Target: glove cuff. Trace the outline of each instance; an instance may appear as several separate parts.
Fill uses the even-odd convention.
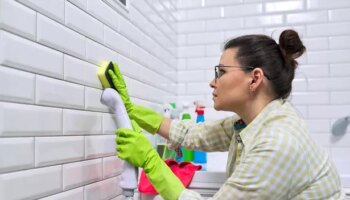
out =
[[[129,112],[128,110],[129,117],[137,122],[139,126],[148,132],[152,134],[155,134],[158,130],[163,120],[163,116],[157,112],[153,110],[152,109],[137,105],[133,105]]]
[[[159,156],[156,151],[153,151],[146,161],[144,170],[148,178],[154,187],[162,197],[166,200],[177,200],[181,194],[185,189],[184,185]]]

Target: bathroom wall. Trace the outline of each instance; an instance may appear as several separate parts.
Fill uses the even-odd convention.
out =
[[[114,132],[116,128],[112,116],[100,102],[102,88],[96,75],[99,63],[105,60],[111,60],[119,63],[121,71],[124,75],[133,101],[160,110],[162,103],[176,99],[176,27],[174,14],[175,4],[169,0],[135,1],[126,9],[116,0],[0,0],[0,199],[72,199],[76,200],[121,199],[121,188],[118,186],[122,163],[115,155]]]
[[[350,0],[292,0],[288,1],[264,0],[181,0],[177,2],[178,16],[178,44],[177,53],[178,57],[179,101],[192,101],[198,99],[205,99],[208,106],[206,117],[214,119],[229,115],[228,113],[220,112],[214,112],[212,108],[211,94],[212,90],[209,87],[209,82],[214,78],[214,65],[218,64],[222,46],[227,39],[246,34],[266,34],[276,39],[285,28],[293,28],[299,32],[308,51],[299,61],[300,65],[297,71],[297,75],[293,83],[293,92],[291,100],[306,120],[312,135],[318,144],[322,146],[329,152],[341,175],[344,188],[350,186],[350,128],[344,137],[332,137],[330,131],[332,125],[335,120],[350,114]],[[209,160],[222,163],[226,156],[221,154],[209,155]]]

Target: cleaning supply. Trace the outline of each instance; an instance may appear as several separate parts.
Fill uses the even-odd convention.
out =
[[[201,165],[194,165],[190,162],[182,162],[180,163],[171,158],[164,161],[167,165],[172,171],[181,181],[185,187],[189,186],[196,171],[201,169]],[[143,170],[140,176],[140,180],[138,188],[139,192],[146,194],[150,194],[154,195],[158,193],[148,179],[146,175]]]
[[[180,147],[182,154],[182,158],[181,158],[176,161],[185,161],[192,162],[194,158],[194,151],[183,147]],[[183,105],[183,110],[181,119],[184,120],[191,120],[191,116],[189,112],[189,106],[188,102],[184,102]]]
[[[120,95],[124,103],[126,109],[130,118],[131,119],[136,121],[141,128],[152,134],[155,134],[158,130],[163,120],[163,116],[159,113],[151,109],[142,106],[136,105],[131,102],[125,82],[123,76],[120,71],[118,65],[115,63],[113,63],[113,70],[111,69],[108,70],[108,74],[110,75],[112,82],[112,84],[116,89]]]
[[[194,153],[194,163],[199,164],[202,166],[202,170],[206,170],[207,159],[207,155],[206,152],[200,151],[195,150]],[[204,116],[204,112],[205,106],[199,101],[195,101],[194,103],[196,106],[195,112],[197,113],[196,123],[203,123],[205,120]]]
[[[167,145],[167,140],[161,136],[159,135],[154,136],[156,137],[157,151],[162,159],[165,160],[169,158],[175,158],[176,156],[176,155],[175,151],[168,148]],[[176,108],[176,104],[174,103],[168,103],[163,105],[163,116],[169,118],[175,117],[172,114],[173,110]]]
[[[116,133],[118,137],[116,138],[117,146],[117,151],[120,158],[125,160],[131,163],[132,165],[143,168],[149,180],[162,197],[166,200],[172,200],[178,199],[180,195],[185,188],[181,181],[178,179],[167,165],[159,156],[155,149],[154,150],[152,146],[149,141],[142,132],[135,121],[132,121],[133,128],[134,130],[123,128],[118,129]]]
[[[127,113],[121,98],[116,90],[109,88],[108,88],[103,91],[101,98],[101,103],[107,106],[111,112],[115,115],[115,121],[118,128],[127,128],[131,129],[132,127]],[[126,162],[125,162],[123,166],[123,171],[121,175],[121,179],[120,186],[123,190],[123,195],[126,197],[133,197],[134,193],[134,191],[137,187],[137,183],[138,177],[137,179],[138,169]]]
[[[114,67],[112,62],[103,62],[100,65],[99,69],[98,67],[98,77],[104,89],[105,88],[115,88],[113,84],[112,80],[108,72],[108,70],[113,70],[113,66]]]

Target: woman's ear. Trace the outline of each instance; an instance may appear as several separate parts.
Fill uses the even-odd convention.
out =
[[[262,82],[264,77],[264,73],[262,69],[260,68],[256,68],[252,71],[251,72],[251,82],[249,88],[251,92],[255,92],[259,86],[260,86]]]

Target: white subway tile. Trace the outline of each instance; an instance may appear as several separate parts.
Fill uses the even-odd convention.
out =
[[[67,190],[94,182],[98,181],[102,179],[102,163],[101,159],[94,159],[96,160],[91,160],[62,165],[64,166],[62,167],[63,173],[63,190]]]
[[[172,91],[166,86],[171,83],[171,81],[162,75],[157,73],[159,71],[157,70],[151,70],[146,67],[139,64],[125,57],[121,56],[120,55],[119,63],[119,67],[122,74],[132,78],[143,82],[155,87],[166,90],[170,92]]]
[[[205,0],[205,6],[220,6],[227,5],[238,4],[243,2],[243,0]]]
[[[334,91],[336,92],[331,92],[330,94],[331,102],[329,103],[334,104],[350,104],[350,91],[340,91],[338,92]]]
[[[52,106],[74,108],[84,108],[84,87],[80,85],[67,82],[59,80],[38,75],[36,78],[36,104],[47,105]]]
[[[350,174],[350,170],[349,166],[350,162],[350,157],[348,156],[350,153],[350,148],[348,147],[338,147],[336,148],[331,148],[332,158],[333,161],[337,167],[337,171],[338,170],[340,174]]]
[[[65,9],[65,25],[69,27],[84,35],[97,41],[102,42],[104,41],[104,25],[93,17],[89,15],[85,12],[68,2],[66,2]]]
[[[335,50],[308,52],[307,57],[308,63],[313,64],[331,63],[335,63],[348,62],[350,61],[350,56],[349,58],[350,53],[350,49],[347,49],[343,50]]]
[[[142,37],[144,34],[144,33],[140,31],[137,27],[128,20],[124,18],[119,18],[119,30],[118,28],[119,33],[123,35],[125,37],[137,44],[143,43],[142,42]]]
[[[181,46],[177,47],[177,56],[180,58],[197,57],[204,57],[205,55],[205,46],[203,45],[199,45],[195,46]]]
[[[74,55],[81,58],[85,58],[85,38],[81,35],[74,31],[42,15],[38,15],[37,34],[37,41],[41,43],[64,52],[68,54]]]
[[[63,54],[38,44],[22,38],[11,34],[4,31],[0,31],[0,64],[2,64],[21,69],[28,71],[34,72],[60,78],[63,77]]]
[[[1,198],[6,200],[29,199],[35,199],[57,193],[62,190],[62,179],[61,175],[62,173],[61,166],[55,166],[49,167],[23,171],[5,174],[0,174],[0,190]]]
[[[177,46],[183,46],[187,44],[187,35],[185,34],[178,33],[177,36]],[[178,31],[179,33],[179,30]]]
[[[320,50],[327,50],[329,45],[328,43],[328,39],[324,37],[322,38],[308,38],[302,39],[302,41],[304,45],[307,49],[307,51]]]
[[[230,30],[239,29],[243,28],[243,18],[230,18],[226,19],[221,19],[207,20],[206,23],[206,31],[221,31]]]
[[[294,92],[291,97],[291,102],[295,105],[310,105],[308,104],[316,105],[329,104],[329,96],[328,92]]]
[[[182,83],[178,83],[177,86],[177,95],[185,95],[186,93],[186,84]]]
[[[97,65],[99,65],[104,61],[110,61],[117,62],[118,60],[118,55],[117,53],[102,45],[91,40],[87,39],[86,44],[86,56],[87,60]]]
[[[85,139],[85,158],[88,159],[115,155],[115,145],[116,147],[115,140],[115,135],[101,135],[97,136],[86,136]]]
[[[36,12],[12,0],[2,0],[0,3],[0,27],[9,31],[14,32],[30,39],[35,40],[36,30]]]
[[[329,68],[327,64],[317,64],[313,65],[299,65],[296,71],[296,78],[313,78],[324,77],[328,77],[329,75]]]
[[[350,19],[350,8],[346,8],[344,9],[339,9],[333,10],[329,10],[329,20],[332,21],[349,21]]]
[[[35,75],[33,74],[14,69],[6,67],[0,65],[0,98],[1,100],[10,101],[30,103],[34,103],[35,80]]]
[[[219,18],[222,16],[221,12],[222,12],[220,7],[213,7],[209,8],[199,8],[188,10],[187,11],[187,20],[205,19],[218,18]]]
[[[221,55],[223,48],[223,44],[215,44],[211,45],[206,45],[205,48],[205,53],[206,51],[205,55],[207,56],[211,56],[213,57],[215,56],[219,57]]]
[[[254,27],[265,26],[269,26],[282,25],[283,23],[283,16],[281,15],[271,15],[267,16],[261,16],[247,17],[244,19],[245,27]]]
[[[98,68],[97,66],[84,61],[68,55],[64,55],[64,79],[78,84],[89,86],[97,88],[102,89],[102,86],[98,78],[97,74]]]
[[[224,39],[220,42],[223,46],[224,45],[224,41],[227,41],[236,37],[249,34],[264,34],[263,28],[255,28],[253,29],[246,29],[230,31],[225,31],[224,34]]]
[[[116,156],[110,156],[112,157],[107,157],[103,158],[103,179],[104,179],[115,176],[116,176],[122,173],[124,161],[120,159]]]
[[[263,8],[262,4],[258,3],[260,4],[244,4],[232,6],[225,6],[224,9],[224,16],[227,17],[239,17],[251,15],[258,15],[262,13],[263,12]]]
[[[341,22],[337,23],[333,23],[319,24],[314,24],[306,25],[307,35],[308,37],[325,36],[333,36],[337,35],[350,34],[350,22]]]
[[[178,33],[182,34],[186,33],[201,32],[205,31],[205,21],[201,20],[197,20],[195,21],[187,21],[177,22],[177,29]]]
[[[309,108],[309,117],[312,118],[318,119],[323,118],[339,118],[348,115],[350,112],[350,105],[310,105]]]
[[[120,195],[116,197],[110,200],[125,200],[125,196],[124,195]]]
[[[152,101],[156,103],[160,103],[160,104],[164,103],[163,97],[172,95],[171,94],[171,93],[165,91],[151,86],[135,80],[131,79],[129,79],[129,80],[131,84],[129,84],[127,83],[129,90],[129,95],[135,97],[140,98],[145,100]]]
[[[84,158],[84,136],[71,136],[69,137],[37,137],[35,140],[35,166],[38,167],[66,163],[85,159]]]
[[[329,41],[330,49],[350,49],[350,36],[336,36],[332,37],[329,37]]]
[[[343,77],[345,78],[340,77],[338,78],[325,78],[309,79],[309,89],[315,91],[333,91],[350,90],[350,77]]]
[[[107,46],[122,54],[129,57],[130,56],[131,46],[131,42],[123,36],[121,35],[117,32],[111,29],[106,26],[104,26],[105,36],[105,42],[106,46]]]
[[[194,0],[190,1],[184,0],[179,0],[177,1],[176,2],[176,7],[177,9],[192,8],[197,8],[202,6],[202,0]]]
[[[34,139],[32,138],[0,138],[0,173],[2,173],[26,169],[35,167],[34,166]]]
[[[323,9],[336,8],[340,8],[349,7],[350,6],[350,2],[347,0],[327,1],[329,0],[308,0],[306,1],[307,5],[307,8],[310,9]]]
[[[330,130],[330,121],[326,119],[308,119],[310,120],[306,120],[306,122],[308,126],[309,130],[311,134],[320,132],[322,133],[329,132]]]
[[[190,70],[194,70],[201,69],[199,70],[208,69],[213,69],[213,67],[219,63],[219,57],[204,57],[202,58],[195,58],[187,59],[187,69]]]
[[[203,83],[202,82],[198,83],[188,83],[187,86],[187,91],[186,91],[188,95],[203,95],[210,94],[212,93],[212,89],[210,88],[208,83],[207,82]]]
[[[178,71],[177,74],[178,78],[178,82],[184,83],[185,82],[191,82],[189,83],[196,82],[202,82],[206,80],[206,76],[205,71],[190,71],[186,70],[188,71]]]
[[[16,0],[26,5],[43,14],[58,21],[63,23],[64,21],[64,6],[65,0],[48,1],[46,0]]]
[[[77,135],[96,134],[101,134],[102,130],[102,113],[84,111],[72,110],[64,109],[63,112],[63,131],[64,135]]]
[[[112,114],[107,113],[103,113],[102,125],[103,129],[103,134],[110,134],[114,135],[117,128],[114,115]]]
[[[87,7],[88,13],[92,14],[95,17],[111,27],[116,30],[118,30],[119,26],[119,20],[121,17],[114,9],[105,3],[101,1],[91,0],[87,0]]]
[[[72,3],[78,7],[84,10],[87,10],[87,0],[67,0]]]
[[[62,135],[62,110],[57,108],[52,108],[37,106],[20,104],[8,103],[0,102],[0,116],[2,116],[0,122],[0,136],[28,136],[51,135]]]
[[[201,33],[198,33],[188,34],[188,38],[187,39],[188,45],[194,45],[198,44],[200,45],[207,44],[220,43],[224,41],[224,36],[223,32],[205,32]]]
[[[120,186],[119,187],[120,183],[118,176],[113,178],[107,179],[102,181],[85,186],[84,194],[85,198],[85,200],[89,200],[106,199],[110,199],[114,197],[116,197],[122,194],[122,190]]]
[[[108,107],[102,104],[100,101],[102,93],[102,90],[93,88],[85,87],[85,108],[86,110],[97,111],[108,112]]]
[[[299,79],[301,78],[295,78],[292,83],[292,92],[297,92],[306,91],[308,88],[308,79],[303,78]]]
[[[47,197],[39,199],[41,200],[84,200],[84,195],[83,191],[84,191],[83,187],[82,187],[75,189],[64,192],[54,195]]]
[[[148,67],[152,67],[152,65],[148,64],[152,61],[150,61],[150,57],[152,57],[149,53],[140,47],[133,44],[132,43],[131,50],[131,58],[135,61]]]
[[[332,77],[343,76],[350,76],[350,63],[341,63],[339,64],[330,64],[330,74]]]
[[[269,13],[272,12],[278,12],[295,11],[299,11],[304,9],[304,5],[303,1],[299,0],[295,1],[290,1],[272,2],[268,2],[264,4],[265,10],[265,12]]]

